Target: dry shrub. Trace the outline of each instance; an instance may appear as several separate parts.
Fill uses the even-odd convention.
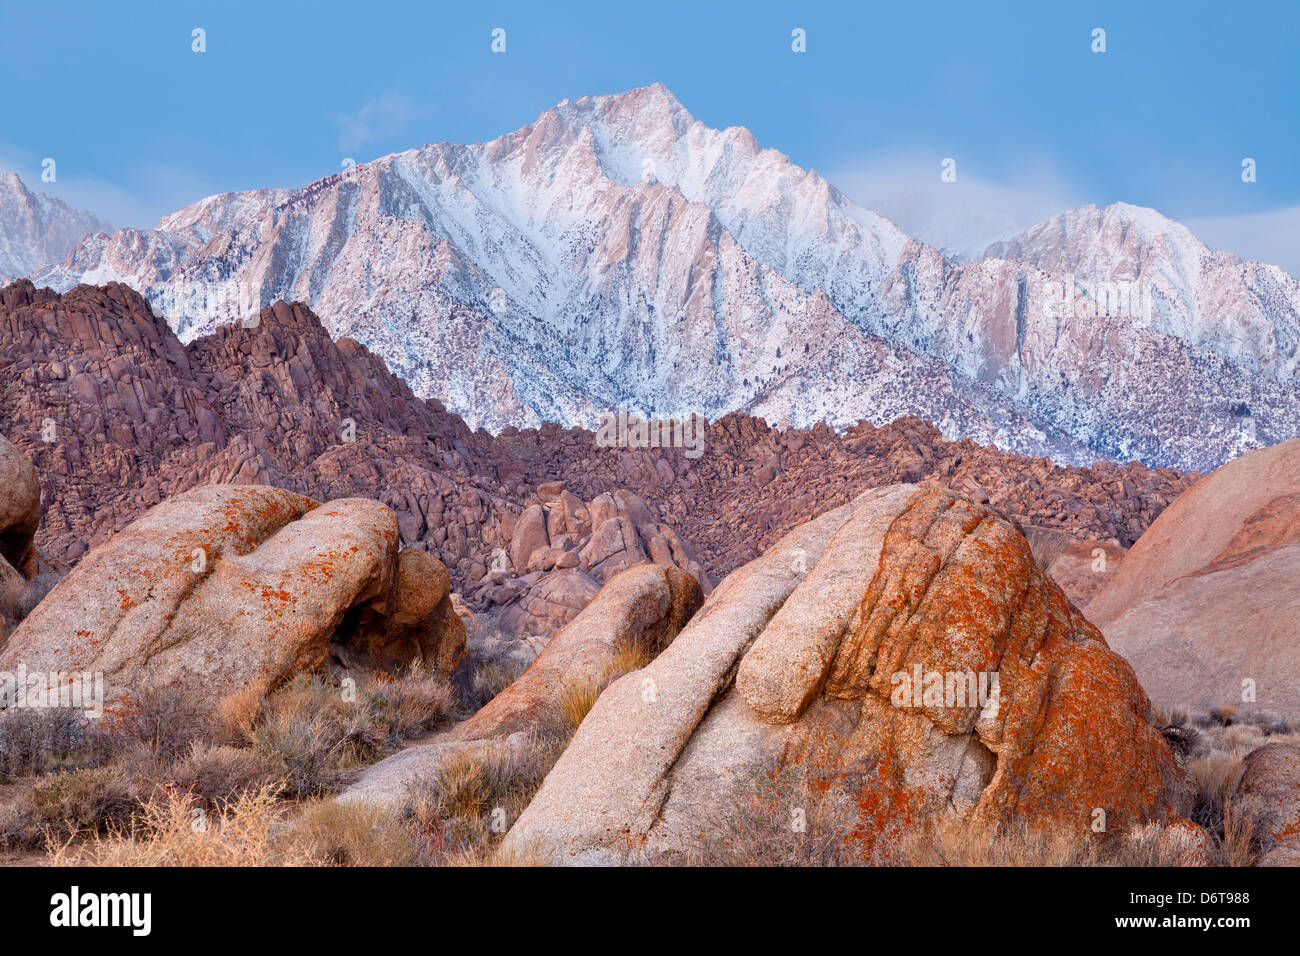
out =
[[[1050,529],[1030,528],[1026,534],[1036,565],[1043,574],[1048,575],[1053,564],[1067,551],[1072,539],[1068,534]]]
[[[245,792],[222,809],[203,815],[189,794],[175,789],[159,790],[125,826],[115,828],[107,835],[96,835],[82,844],[66,844],[52,848],[49,859],[52,865],[128,867],[133,866],[238,866],[305,865],[310,862],[294,844],[277,839],[286,812],[272,787]]]
[[[415,663],[396,680],[371,679],[363,685],[363,691],[375,713],[377,721],[385,725],[389,735],[401,740],[424,734],[448,723],[451,719],[455,703],[455,696],[449,683],[429,670],[426,664]]]
[[[419,849],[415,838],[406,828],[396,825],[390,812],[370,805],[340,803],[334,799],[310,804],[286,828],[280,840],[281,852],[314,865],[331,866],[409,866],[416,862]]]
[[[245,734],[252,749],[279,770],[288,798],[299,799],[314,796],[335,786],[346,769],[379,758],[387,741],[371,710],[358,694],[356,700],[350,700],[336,688],[317,677],[296,678],[266,699],[261,719]]]
[[[401,809],[401,820],[422,840],[424,860],[439,864],[472,865],[490,860],[496,865],[532,865],[536,854],[524,854],[515,860],[500,859],[495,849],[505,831],[527,807],[567,743],[567,738],[533,733],[522,747],[512,748],[502,745],[454,755],[433,773],[412,783]]]
[[[280,768],[260,753],[227,745],[195,742],[186,757],[168,768],[164,775],[163,784],[191,793],[196,804],[206,809],[216,809],[227,805],[243,793],[273,786],[279,789],[283,784]]]
[[[645,860],[654,865],[729,866],[808,866],[859,865],[866,862],[861,842],[853,838],[862,825],[856,810],[798,767],[788,767],[756,773],[738,787],[735,800],[714,810],[706,819],[699,842]]]
[[[161,763],[181,758],[197,740],[211,739],[216,728],[215,717],[211,705],[199,699],[191,693],[172,685],[148,685],[129,698],[116,704],[95,726],[94,741],[101,750],[101,759],[106,763],[122,750],[143,744]]]
[[[65,708],[36,709],[32,708],[11,708],[0,712],[0,783],[14,777],[49,772],[76,761],[76,755],[86,749],[86,727],[81,712]]]
[[[1210,719],[1214,722],[1222,726],[1229,726],[1237,722],[1238,716],[1236,707],[1229,705],[1221,706],[1210,711]]]
[[[1255,725],[1244,723],[1234,723],[1226,728],[1223,734],[1223,743],[1230,752],[1247,754],[1269,742],[1263,729]]]
[[[10,847],[35,848],[49,841],[69,840],[83,835],[104,833],[127,822],[138,805],[137,785],[118,768],[105,767],[61,772],[41,778],[15,800],[10,811],[5,841]]]
[[[514,682],[527,669],[526,665],[514,664],[490,659],[475,669],[469,683],[469,687],[465,703],[470,712],[479,710]]]

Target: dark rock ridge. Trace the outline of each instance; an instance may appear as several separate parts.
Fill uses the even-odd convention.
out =
[[[592,432],[550,424],[530,430],[473,431],[435,400],[421,400],[376,356],[350,338],[331,339],[314,314],[302,305],[277,302],[251,327],[233,324],[184,346],[142,297],[124,285],[79,286],[61,295],[22,280],[0,291],[0,430],[33,462],[43,484],[43,521],[35,543],[49,557],[72,563],[162,500],[206,483],[269,484],[322,501],[348,497],[375,498],[396,512],[401,545],[427,551],[447,564],[453,586],[475,610],[498,609],[519,630],[562,627],[614,572],[643,560],[676,565],[695,575],[703,587],[752,558],[790,529],[872,487],[908,482],[951,489],[1030,525],[1128,547],[1197,474],[1104,462],[1085,469],[1006,454],[968,440],[949,443],[928,423],[907,418],[879,428],[863,423],[839,435],[827,426],[784,430],[736,413],[709,425],[702,458],[688,458],[681,449],[597,448]]]

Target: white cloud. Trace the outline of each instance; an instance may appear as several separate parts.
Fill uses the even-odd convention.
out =
[[[402,132],[410,123],[430,113],[433,106],[416,104],[403,94],[389,92],[369,101],[355,113],[338,115],[335,120],[340,124],[339,146],[346,151],[357,149],[370,142]]]
[[[1086,203],[1107,204],[1114,199],[1090,197],[1061,178],[1046,162],[1027,163],[1015,182],[994,182],[971,175],[958,160],[956,183],[943,183],[939,176],[942,157],[938,152],[873,156],[832,168],[825,176],[855,202],[890,219],[910,235],[949,254],[968,259],[979,258],[990,242],[1012,237],[1032,225]],[[1231,251],[1245,259],[1276,265],[1300,277],[1300,205],[1263,212],[1221,216],[1196,216],[1179,220],[1211,248]],[[1138,205],[1148,205],[1139,198],[1119,197]]]
[[[881,155],[842,165],[827,172],[828,179],[859,204],[889,218],[910,235],[945,252],[967,258],[978,258],[990,242],[1015,235],[1029,226],[1090,200],[1064,182],[1046,163],[1026,163],[1015,183],[998,183],[972,175],[957,156],[957,181],[948,184],[940,180],[941,153]]]

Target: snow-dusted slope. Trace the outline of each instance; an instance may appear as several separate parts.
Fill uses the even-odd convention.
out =
[[[1077,278],[1140,285],[1149,289],[1153,303],[1148,327],[1220,355],[1248,369],[1282,381],[1294,381],[1300,359],[1300,281],[1275,266],[1244,261],[1229,252],[1211,251],[1184,226],[1147,208],[1117,202],[1103,210],[1089,204],[1033,226],[1015,239],[989,247],[985,256],[1021,260],[1045,269],[1072,274]]]
[[[436,144],[379,159],[294,191],[261,191],[212,197],[165,218],[156,229],[89,238],[61,265],[33,277],[56,287],[117,278],[144,291],[188,340],[275,298],[307,300],[336,334],[354,336],[376,351],[422,395],[436,396],[475,424],[492,428],[549,420],[588,424],[620,405],[653,414],[747,410],[799,424],[885,421],[909,412],[1011,450],[1076,458],[1109,455],[1204,469],[1250,444],[1282,440],[1300,431],[1295,280],[1277,270],[1206,252],[1185,229],[1144,209],[1075,210],[971,264],[952,263],[773,150],[761,150],[745,129],[712,130],[695,120],[663,85],[564,102],[527,127],[481,145]],[[1063,309],[1065,287],[1128,276],[1152,286],[1155,318]]]
[[[104,231],[111,228],[90,213],[75,209],[45,194],[28,189],[15,172],[0,172],[0,283],[26,275],[41,266],[63,260],[85,234]]]

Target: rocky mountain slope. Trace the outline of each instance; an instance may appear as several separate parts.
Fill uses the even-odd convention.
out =
[[[45,265],[60,263],[89,234],[106,232],[112,228],[88,212],[71,208],[55,198],[27,188],[15,172],[0,172],[0,284],[30,273]]]
[[[551,424],[528,430],[473,431],[436,401],[421,399],[376,356],[351,339],[332,340],[310,309],[282,303],[262,310],[254,327],[235,324],[184,345],[142,297],[125,286],[79,287],[62,296],[23,281],[0,291],[0,429],[34,464],[42,480],[44,518],[36,542],[51,557],[73,563],[153,505],[199,484],[268,483],[324,501],[342,497],[372,497],[395,510],[402,545],[428,551],[447,564],[454,588],[479,610],[536,598],[542,607],[564,604],[566,592],[537,594],[549,570],[581,572],[597,585],[625,564],[650,559],[686,568],[707,585],[751,558],[794,526],[873,487],[905,481],[951,488],[1033,526],[1127,547],[1197,475],[1133,464],[1078,468],[1010,455],[968,440],[948,442],[930,424],[907,418],[880,428],[865,423],[838,434],[824,424],[810,429],[781,428],[735,413],[709,425],[698,459],[679,449],[600,447],[590,431]]]
[[[1072,211],[966,264],[951,262],[738,128],[712,130],[698,121],[660,84],[617,95],[566,100],[524,128],[479,145],[435,144],[381,158],[295,190],[262,190],[211,197],[164,218],[156,229],[87,237],[62,264],[37,271],[35,281],[64,291],[79,282],[123,281],[147,294],[187,342],[278,298],[309,302],[333,335],[354,337],[377,353],[423,397],[435,397],[475,426],[586,424],[621,406],[652,414],[745,412],[774,422],[882,425],[908,413],[936,423],[944,433],[1079,464],[1101,456],[1206,470],[1247,449],[1300,434],[1300,282],[1277,269],[1210,252],[1179,225],[1151,211],[1122,205]],[[1104,282],[1133,283],[1151,302],[1149,314],[1118,307],[1095,291]]]

